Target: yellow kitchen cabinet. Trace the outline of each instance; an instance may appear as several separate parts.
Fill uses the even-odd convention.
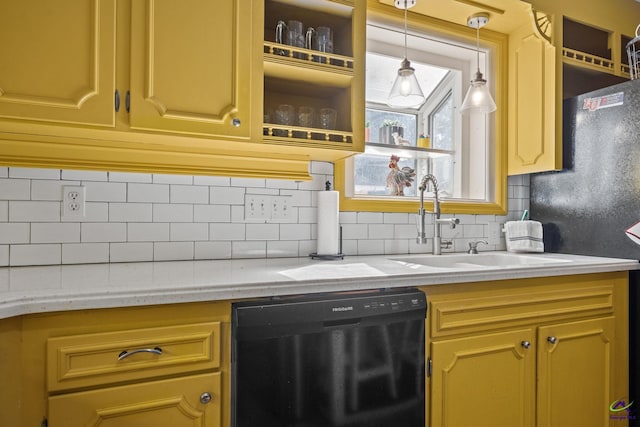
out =
[[[260,110],[260,105],[252,105],[251,95],[262,91],[260,80],[255,81],[252,76],[260,74],[260,63],[253,59],[260,54],[253,46],[254,30],[251,22],[261,14],[260,2],[236,0],[229,1],[193,0],[177,2],[170,0],[132,1],[131,22],[131,101],[130,124],[132,129],[198,134],[248,141],[251,135],[252,109]],[[261,126],[253,120],[259,132]]]
[[[49,399],[49,425],[64,427],[88,427],[92,426],[115,427],[154,427],[158,426],[185,427],[217,427],[221,425],[220,415],[221,405],[219,392],[220,386],[220,374],[210,373],[172,379],[80,392],[54,396]]]
[[[428,412],[429,425],[444,427],[489,426],[493,427],[538,426],[581,426],[626,425],[624,420],[611,420],[609,407],[617,399],[628,399],[628,342],[627,273],[598,274],[430,287],[424,288],[429,304],[427,315],[427,358],[430,362],[430,376],[427,380]]]
[[[0,118],[5,119],[68,124],[79,124],[111,127],[115,126],[114,95],[115,91],[116,37],[116,0],[72,0],[59,4],[44,0],[2,1],[0,11],[3,21],[0,31],[3,53],[0,57]]]
[[[0,337],[9,339],[0,343],[0,360],[13,363],[0,365],[0,374],[13,385],[7,388],[11,393],[1,393],[4,408],[0,413],[0,425],[40,425],[45,418],[51,426],[65,427],[94,425],[109,426],[213,426],[229,425],[230,386],[230,328],[231,302],[206,302],[156,306],[87,310],[26,315],[0,321]]]
[[[436,426],[513,427],[534,425],[535,401],[535,351],[522,345],[533,341],[534,331],[530,329],[519,330],[439,341],[432,344],[431,357],[432,363],[431,396],[431,425]]]

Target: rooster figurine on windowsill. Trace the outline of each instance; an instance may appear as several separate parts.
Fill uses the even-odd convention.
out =
[[[387,176],[387,188],[390,194],[396,196],[404,196],[404,187],[410,187],[416,175],[415,170],[407,166],[399,168],[398,163],[400,159],[397,155],[392,155],[390,160],[389,167],[391,170]]]

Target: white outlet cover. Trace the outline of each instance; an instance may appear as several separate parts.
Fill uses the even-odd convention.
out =
[[[62,221],[76,221],[85,218],[86,204],[85,202],[86,198],[86,188],[83,186],[63,186],[62,192],[61,213]]]

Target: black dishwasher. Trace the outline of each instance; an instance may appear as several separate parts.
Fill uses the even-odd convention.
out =
[[[402,288],[273,298],[233,304],[232,320],[232,427],[307,427],[326,426],[385,427],[396,425],[406,427],[425,427],[424,328],[426,313],[426,297],[420,290]]]

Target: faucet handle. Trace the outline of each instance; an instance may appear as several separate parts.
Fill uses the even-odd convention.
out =
[[[488,246],[488,242],[484,240],[479,240],[477,241],[470,241],[469,244],[469,248],[468,253],[471,254],[476,254],[478,253],[477,249],[477,245],[480,243],[487,244]]]

